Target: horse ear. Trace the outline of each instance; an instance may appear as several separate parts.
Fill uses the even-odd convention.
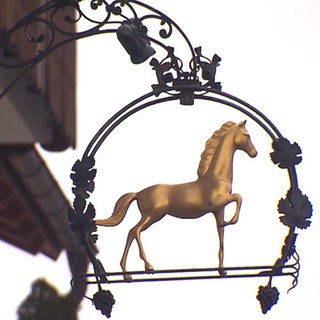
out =
[[[247,120],[245,120],[239,123],[240,128],[241,127],[244,128],[246,124]]]

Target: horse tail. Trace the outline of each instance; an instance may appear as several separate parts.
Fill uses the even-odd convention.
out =
[[[136,193],[127,193],[120,197],[117,202],[114,208],[114,210],[110,218],[104,219],[99,219],[95,220],[96,225],[101,226],[115,226],[121,223],[125,216],[130,205],[136,198]]]

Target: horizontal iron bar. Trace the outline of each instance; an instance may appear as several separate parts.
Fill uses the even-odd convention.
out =
[[[227,272],[238,271],[255,271],[260,270],[260,272],[250,273],[226,274],[224,277],[219,274],[194,275],[163,277],[152,277],[153,275],[162,274],[174,274],[197,273],[202,273],[206,272],[208,273],[219,272],[219,268],[204,268],[174,269],[156,270],[152,272],[142,271],[114,272],[107,272],[103,274],[87,274],[82,277],[90,278],[94,277],[100,280],[91,281],[87,281],[88,284],[101,283],[117,283],[140,282],[168,281],[191,280],[214,279],[237,278],[267,277],[272,276],[294,276],[296,272],[295,265],[290,265],[282,266],[282,272],[277,273],[273,271],[274,266],[256,266],[234,267],[225,267],[223,270]],[[148,275],[151,277],[145,278],[134,278],[130,281],[122,279],[109,279],[109,277],[123,276],[127,274],[134,275]]]
[[[108,276],[115,276],[127,274],[132,274],[130,275],[139,274],[152,274],[173,273],[181,273],[208,272],[219,272],[219,268],[183,268],[181,269],[171,269],[155,270],[151,272],[145,271],[138,271],[116,272],[106,272],[107,277]],[[274,267],[275,266],[242,266],[238,267],[224,267],[223,270],[228,271],[250,270],[263,270],[267,269],[271,271]],[[289,265],[283,266],[283,269],[288,268],[293,268],[295,264],[293,264]]]
[[[111,284],[112,283],[122,283],[143,282],[149,282],[172,281],[193,280],[205,280],[216,279],[237,278],[244,278],[263,277],[267,277],[271,275],[272,274],[263,273],[260,273],[256,274],[237,274],[221,276],[219,275],[194,276],[172,277],[147,278],[143,278],[131,279],[130,281],[122,279],[113,280],[109,280],[105,283]],[[280,273],[282,274],[277,274],[271,276],[292,276],[295,274],[293,273]],[[90,283],[97,283],[96,281],[94,282],[87,282]]]

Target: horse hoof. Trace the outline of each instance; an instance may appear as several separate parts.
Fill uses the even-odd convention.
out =
[[[124,277],[124,281],[131,282],[132,280],[132,276],[129,274],[124,274],[123,277]]]
[[[224,268],[218,268],[218,271],[221,277],[226,277],[227,273]]]
[[[147,273],[154,273],[154,269],[152,265],[148,263],[148,264],[145,265],[145,269]]]

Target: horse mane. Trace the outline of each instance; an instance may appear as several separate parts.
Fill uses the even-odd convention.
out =
[[[201,158],[197,172],[198,176],[199,177],[203,177],[206,173],[217,148],[217,147],[226,133],[235,125],[235,123],[231,121],[229,121],[224,124],[223,124],[219,130],[215,131],[211,137],[207,140],[205,145],[205,149],[201,155]]]

